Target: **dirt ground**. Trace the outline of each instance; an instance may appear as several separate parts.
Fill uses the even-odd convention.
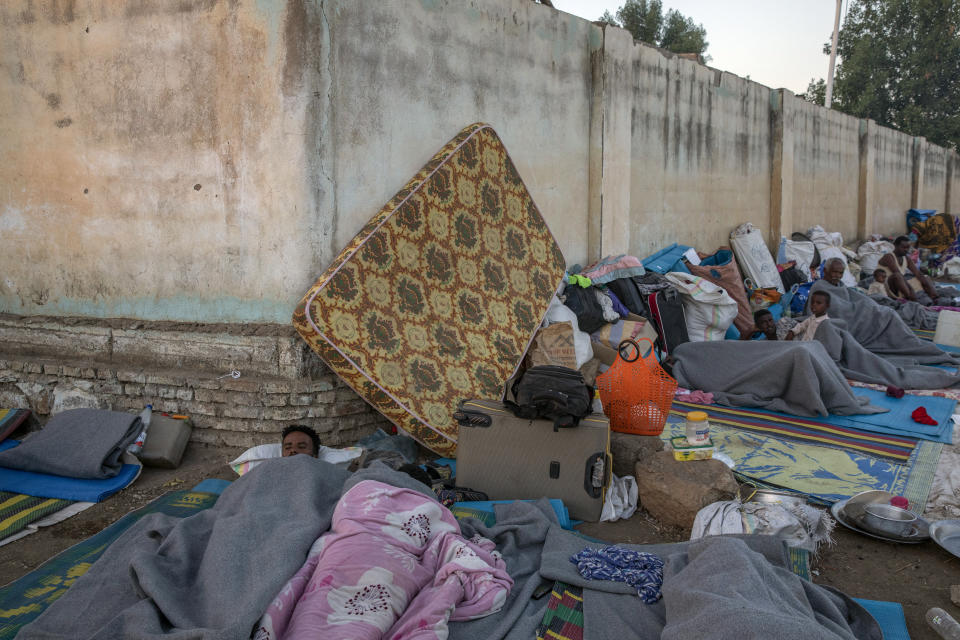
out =
[[[924,616],[929,607],[938,606],[960,619],[960,608],[950,601],[950,585],[960,584],[960,561],[931,542],[918,545],[900,545],[879,541],[845,529],[838,524],[833,546],[821,550],[819,557],[813,562],[814,582],[835,587],[853,597],[900,602],[904,608],[909,632],[914,640],[935,640],[940,637],[925,624]],[[98,532],[127,513],[146,504],[166,492],[191,488],[206,478],[235,479],[235,475],[226,463],[241,453],[241,449],[216,447],[193,443],[189,446],[180,468],[173,470],[145,468],[139,479],[129,488],[65,521],[9,544],[0,547],[0,584],[6,584],[31,571],[56,554]],[[628,520],[611,523],[583,524],[578,529],[585,534],[609,541],[637,544],[686,540],[686,532],[664,527],[642,510]]]

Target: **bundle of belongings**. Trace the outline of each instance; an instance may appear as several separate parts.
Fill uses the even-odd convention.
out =
[[[126,413],[91,409],[75,409],[62,412],[53,417],[45,427],[14,447],[0,452],[0,467],[83,479],[104,479],[116,476],[123,467],[122,457],[128,446],[133,443],[142,428],[139,416]]]
[[[790,571],[784,542],[772,536],[717,536],[685,543],[609,546],[561,529],[548,505],[538,502],[497,505],[494,525],[468,519],[458,523],[423,484],[380,465],[352,474],[311,457],[301,455],[267,461],[231,484],[212,508],[183,519],[157,513],[145,516],[123,533],[73,586],[19,633],[21,639],[200,637],[246,639],[326,637],[492,639],[548,637],[556,622],[574,624],[566,629],[588,639],[635,635],[670,638],[883,638],[879,625],[860,605],[839,592],[804,580]],[[557,617],[559,604],[574,608],[569,616]],[[573,595],[562,603],[549,593]]]

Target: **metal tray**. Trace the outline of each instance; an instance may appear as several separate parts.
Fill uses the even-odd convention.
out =
[[[875,533],[865,528],[859,516],[852,516],[846,509],[849,499],[832,504],[830,511],[833,516],[839,523],[850,529],[873,538],[890,542],[908,544],[917,544],[928,541],[930,537],[930,524],[922,518],[918,517],[914,529],[914,534],[910,536],[896,537]]]
[[[940,546],[956,557],[960,557],[960,520],[948,520],[938,521],[931,524],[929,529],[931,538]]]

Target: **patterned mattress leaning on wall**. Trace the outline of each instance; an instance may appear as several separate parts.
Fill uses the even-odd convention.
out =
[[[459,401],[470,398],[500,399],[504,382],[514,374],[563,275],[566,261],[498,136],[488,125],[474,124],[465,128],[433,157],[353,239],[306,294],[293,314],[293,323],[303,338],[356,392],[399,427],[438,454],[455,456],[458,426],[452,415]]]

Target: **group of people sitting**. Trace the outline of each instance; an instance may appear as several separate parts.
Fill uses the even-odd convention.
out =
[[[888,306],[858,287],[847,287],[842,281],[847,265],[836,257],[824,263],[824,276],[811,285],[804,318],[777,320],[767,308],[754,312],[754,326],[741,334],[741,342],[726,341],[685,343],[674,349],[664,363],[683,387],[711,392],[719,403],[737,406],[759,406],[799,415],[868,413],[880,410],[864,406],[851,390],[848,380],[887,385],[894,390],[960,387],[960,375],[953,371],[927,365],[957,366],[960,361],[931,342],[918,338],[897,309],[912,303],[891,302]],[[944,297],[908,256],[910,241],[906,236],[897,238],[894,252],[883,257],[880,263],[886,270],[876,279],[893,294],[910,300],[923,299],[928,305]],[[923,309],[936,323],[936,311]],[[770,380],[775,377],[785,382],[778,385]],[[777,340],[777,346],[763,343]]]

